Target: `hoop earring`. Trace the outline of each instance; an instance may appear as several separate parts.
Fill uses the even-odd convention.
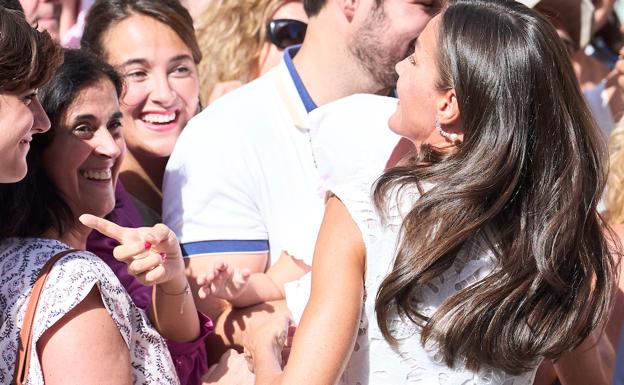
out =
[[[435,127],[438,131],[441,136],[453,144],[459,144],[460,140],[459,135],[455,133],[450,133],[446,131],[443,130],[440,122],[438,117],[436,115],[435,120]]]

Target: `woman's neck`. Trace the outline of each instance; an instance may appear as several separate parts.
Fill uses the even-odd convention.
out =
[[[130,151],[128,151],[121,167],[120,178],[126,191],[157,213],[161,214],[162,196],[162,184],[166,163],[169,158],[146,158],[138,156]]]
[[[64,243],[70,246],[71,248],[81,250],[86,250],[86,245],[88,236],[92,230],[79,223],[72,228],[66,231],[61,234],[55,229],[49,229],[43,234],[43,238],[54,239]]]

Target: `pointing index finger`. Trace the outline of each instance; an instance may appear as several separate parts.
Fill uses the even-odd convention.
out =
[[[105,219],[89,214],[84,214],[79,217],[80,222],[86,226],[98,231],[103,234],[118,241],[122,244],[125,233],[125,228]]]

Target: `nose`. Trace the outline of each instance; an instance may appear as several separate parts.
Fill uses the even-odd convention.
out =
[[[50,128],[51,124],[48,117],[43,108],[38,98],[36,96],[30,104],[33,115],[33,123],[32,130],[38,133],[42,133],[48,131]]]
[[[94,148],[95,153],[100,156],[113,159],[117,159],[121,155],[123,151],[123,142],[120,138],[121,146],[106,127],[102,127],[96,131],[96,135],[95,139]]]
[[[401,73],[406,61],[409,59],[407,58],[406,58],[402,60],[395,65],[395,70],[400,77]]]
[[[154,103],[158,104],[164,107],[169,107],[173,105],[176,98],[177,98],[177,94],[171,86],[168,76],[165,74],[161,74],[163,75],[154,76],[153,87],[154,87],[150,93],[150,97]]]

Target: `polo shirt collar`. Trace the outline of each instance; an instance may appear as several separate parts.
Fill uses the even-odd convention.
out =
[[[284,59],[286,66],[295,86],[301,100],[305,108],[308,113],[317,108],[316,103],[312,99],[310,95],[304,85],[295,67],[293,62],[293,58],[301,47],[301,45],[297,45],[286,48],[284,52]]]

